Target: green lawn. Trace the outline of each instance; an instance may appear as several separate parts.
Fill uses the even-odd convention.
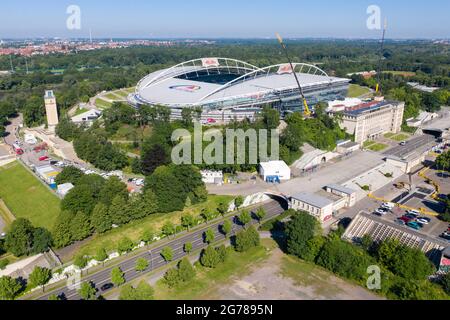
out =
[[[363,145],[364,148],[367,148],[376,143],[374,142],[376,141],[368,140],[364,142]]]
[[[84,108],[77,108],[76,112],[75,112],[74,116],[79,115],[88,111],[88,109]]]
[[[25,168],[16,161],[6,166],[0,168],[0,196],[6,205],[16,218],[22,217],[30,220],[34,226],[40,227],[44,227],[51,230],[60,210],[60,200],[56,196]]]
[[[130,222],[130,223],[115,229],[109,231],[101,235],[96,235],[88,242],[79,248],[77,253],[82,253],[88,255],[95,255],[99,248],[104,248],[109,251],[115,250],[120,239],[124,237],[128,237],[133,241],[137,242],[140,238],[145,230],[153,230],[156,232],[160,232],[162,227],[166,222],[170,221],[178,225],[180,224],[180,219],[184,214],[189,213],[195,216],[199,216],[203,208],[208,208],[215,210],[220,202],[229,202],[234,198],[230,196],[225,196],[209,195],[208,200],[204,203],[191,206],[182,211],[163,214],[154,214],[143,219]],[[71,257],[65,257],[64,260],[69,260]]]
[[[116,101],[117,101],[121,99],[113,93],[108,93],[103,96],[111,100]]]
[[[194,279],[183,284],[176,288],[169,288],[164,284],[163,280],[159,280],[155,286],[155,298],[158,300],[202,300],[207,299],[216,294],[218,287],[229,284],[231,278],[244,276],[250,272],[250,267],[263,261],[269,257],[270,253],[265,246],[261,246],[253,248],[244,253],[240,253],[232,251],[226,262],[218,265],[216,268],[212,269],[201,267],[197,267],[197,273]]]
[[[399,142],[407,140],[410,136],[409,135],[404,133],[401,133],[396,135],[392,137],[391,138],[391,139]]]
[[[96,106],[100,109],[103,109],[111,107],[112,104],[106,101],[99,98],[98,97],[95,101]]]
[[[380,143],[376,143],[374,144],[373,144],[368,147],[366,147],[370,150],[377,152],[381,151],[387,148],[388,146],[385,144]]]
[[[391,139],[394,135],[395,137],[395,134],[391,132],[384,134],[384,137],[388,139]]]
[[[370,89],[366,87],[358,86],[360,85],[350,84],[348,92],[347,97],[354,98],[359,97],[370,92]]]
[[[127,97],[129,93],[125,91],[120,90],[120,91],[113,92],[115,93],[115,94],[123,98],[126,98]]]

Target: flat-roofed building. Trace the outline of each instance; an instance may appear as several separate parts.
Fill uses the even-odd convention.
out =
[[[261,162],[259,168],[259,172],[261,177],[264,181],[277,180],[289,180],[291,177],[291,170],[284,161],[270,161],[268,162]]]
[[[302,192],[291,197],[291,208],[295,210],[301,211],[305,211],[315,217],[321,222],[325,222],[331,219],[333,214],[333,209],[334,201],[330,199],[317,194]]]
[[[366,141],[376,139],[389,132],[396,133],[400,132],[402,123],[405,104],[404,102],[390,101],[373,101],[361,104],[353,107],[345,108],[340,125],[346,132],[355,136],[355,142],[362,144]]]
[[[340,197],[344,200],[341,208],[334,207],[334,210],[338,210],[344,207],[351,207],[355,205],[357,197],[356,198],[357,193],[356,191],[350,188],[341,185],[335,184],[330,184],[325,187],[326,191]]]

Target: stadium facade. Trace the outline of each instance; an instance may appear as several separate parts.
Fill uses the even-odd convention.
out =
[[[241,120],[248,118],[253,120],[262,107],[268,105],[279,110],[282,114],[303,110],[299,89],[292,72],[296,72],[309,105],[313,106],[317,103],[322,101],[327,102],[333,100],[346,98],[350,79],[332,77],[316,66],[303,63],[294,63],[292,69],[289,64],[281,64],[260,68],[239,60],[224,58],[202,58],[181,63],[172,67],[154,72],[145,77],[137,84],[135,92],[128,96],[129,103],[136,107],[143,105],[162,105],[171,108],[171,119],[180,119],[182,108],[202,109],[201,121],[209,121],[228,122],[234,119]]]

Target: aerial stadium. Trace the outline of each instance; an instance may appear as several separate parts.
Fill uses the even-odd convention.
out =
[[[254,119],[257,113],[265,106],[270,106],[280,111],[282,115],[297,111],[304,111],[300,91],[293,73],[296,73],[308,105],[313,106],[319,102],[345,98],[348,90],[350,79],[332,77],[316,66],[303,63],[282,64],[260,68],[239,60],[224,58],[202,58],[181,63],[172,67],[154,72],[146,76],[137,84],[135,92],[128,96],[129,103],[138,108],[142,105],[161,105],[171,108],[171,119],[180,119],[182,110],[187,107],[202,111],[201,120],[226,123],[232,120]]]

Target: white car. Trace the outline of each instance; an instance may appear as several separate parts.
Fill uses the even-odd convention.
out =
[[[430,222],[426,219],[422,218],[418,218],[416,221],[424,225],[428,225],[429,223]]]
[[[412,215],[419,216],[420,213],[416,210],[407,210],[406,213]]]
[[[392,210],[395,206],[395,204],[394,203],[386,202],[387,203],[383,203],[382,206],[384,208],[389,209],[387,210]]]
[[[388,213],[387,209],[380,208],[376,210],[375,213],[381,216],[383,216],[387,214]]]

